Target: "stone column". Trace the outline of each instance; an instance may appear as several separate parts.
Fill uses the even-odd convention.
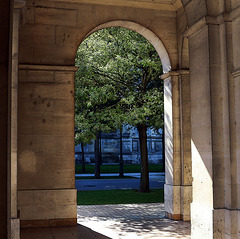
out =
[[[76,225],[77,221],[77,205],[75,183],[74,133],[74,75],[77,67],[65,66],[27,65],[19,65],[19,88],[18,101],[19,105],[18,118],[18,207],[20,214],[21,227],[44,227]]]
[[[189,118],[190,117],[189,87],[188,89],[189,80],[188,71],[176,71],[174,72],[169,72],[161,77],[164,81],[164,117],[165,139],[165,182],[164,191],[166,216],[174,220],[178,220],[182,219],[187,221],[190,217],[191,189],[191,168],[190,145],[190,138],[191,130]]]
[[[11,167],[10,165],[11,171],[11,238],[16,239],[20,238],[20,221],[18,216],[17,207],[17,147],[17,130],[18,126],[17,122],[18,106],[18,59],[19,37],[19,25],[20,11],[24,6],[26,2],[25,0],[15,0],[14,3],[12,25],[12,41],[11,64],[11,70],[10,93],[10,103],[9,107],[10,115],[10,122],[9,133],[10,137],[9,152],[9,156]]]
[[[231,232],[232,238],[240,238],[240,132],[240,75],[240,67],[232,72],[229,78],[229,87],[230,95],[229,93],[230,101],[230,113],[231,147],[231,184],[232,182],[231,189],[231,221],[229,222],[231,226]]]
[[[181,150],[181,204],[181,218],[185,221],[190,221],[190,207],[192,200],[192,171],[191,148],[191,108],[190,85],[190,79],[188,70],[180,70],[179,73],[180,95],[180,122],[181,136],[180,140]]]
[[[205,17],[189,28],[186,34],[189,38],[190,68],[191,102],[191,125],[192,135],[191,139],[192,157],[193,195],[193,201],[191,205],[191,239],[204,238],[225,238],[231,236],[231,218],[230,214],[231,196],[230,150],[229,111],[229,101],[226,48],[226,33],[224,16],[220,16],[216,18],[210,17]]]
[[[240,43],[239,45],[240,37],[239,25],[240,23],[240,7],[230,14],[231,18],[231,22],[227,23],[227,31],[228,63],[229,67],[228,71],[229,75],[229,94],[230,116],[230,138],[231,142],[230,146],[231,154],[231,205],[231,232],[233,238],[240,238],[240,132],[240,69]]]
[[[8,92],[9,72],[9,48],[11,40],[9,38],[10,27],[11,11],[10,12],[11,7],[10,0],[0,1],[0,38],[0,94],[0,178],[0,216],[0,238],[10,238],[10,223],[11,225],[10,216],[10,203],[8,203],[10,191],[10,184],[8,164],[8,133],[7,129],[8,121],[8,108],[9,96]]]

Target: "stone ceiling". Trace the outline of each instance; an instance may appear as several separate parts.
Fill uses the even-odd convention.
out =
[[[48,0],[51,1],[56,2],[60,2],[85,3],[93,4],[122,6],[132,7],[145,8],[152,9],[156,9],[170,11],[176,11],[181,5],[181,0]]]

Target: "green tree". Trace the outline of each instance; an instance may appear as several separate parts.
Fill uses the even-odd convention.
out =
[[[91,126],[91,132],[96,135],[98,131],[108,132],[118,128],[123,124],[129,124],[136,127],[139,133],[141,160],[141,169],[140,192],[149,192],[149,174],[148,163],[147,140],[147,129],[150,127],[157,130],[163,126],[163,85],[159,77],[162,73],[162,66],[158,55],[154,48],[144,37],[133,31],[121,28],[107,28],[94,33],[84,40],[77,51],[76,65],[80,68],[76,75],[76,115],[79,113],[86,115],[85,119]],[[78,104],[82,104],[84,110],[78,111]],[[79,93],[82,97],[84,91],[87,94],[78,101]]]

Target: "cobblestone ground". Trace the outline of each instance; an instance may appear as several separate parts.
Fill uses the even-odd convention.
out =
[[[190,222],[174,221],[164,218],[164,204],[158,203],[154,203],[152,204],[131,204],[109,205],[96,205],[78,206],[78,223],[104,235],[114,239],[118,239],[127,238],[131,239],[136,238],[140,239],[157,238],[190,238]]]
[[[21,229],[21,239],[110,239],[150,239],[190,238],[190,223],[179,221],[174,221],[164,218],[164,205],[156,203],[154,204],[132,204],[108,205],[78,206],[78,225],[71,227],[45,228],[35,228]]]

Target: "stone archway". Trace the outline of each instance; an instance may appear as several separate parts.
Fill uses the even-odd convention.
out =
[[[92,29],[103,23],[121,19],[136,22],[150,29],[161,39],[169,54],[172,70],[164,76],[167,85],[171,75],[172,95],[172,99],[179,107],[172,109],[175,127],[172,136],[177,138],[192,139],[193,178],[192,229],[192,238],[204,238],[239,237],[239,187],[240,183],[239,174],[239,98],[240,86],[239,33],[240,5],[239,1],[222,0],[156,1],[147,0],[143,1],[67,0],[37,1],[27,0],[27,5],[22,9],[19,33],[19,68],[18,133],[13,135],[13,141],[18,143],[18,148],[8,149],[7,138],[11,139],[10,132],[6,133],[6,126],[13,112],[6,112],[16,89],[7,93],[6,87],[11,81],[5,76],[2,83],[5,89],[2,93],[1,103],[4,107],[1,130],[4,134],[4,141],[1,158],[5,164],[3,174],[7,172],[8,151],[14,155],[11,159],[15,159],[13,170],[19,174],[14,174],[12,179],[8,178],[8,193],[11,180],[13,208],[11,218],[17,217],[18,208],[22,224],[51,226],[60,223],[75,223],[75,194],[72,168],[74,163],[73,145],[70,139],[73,135],[66,133],[65,129],[71,130],[73,125],[72,110],[74,63],[75,53],[80,41]],[[176,175],[168,182],[170,208],[169,213],[181,217],[181,212],[187,204],[173,204],[173,198],[184,198],[185,188],[191,188],[191,177],[185,178],[183,170],[190,171],[189,160],[189,142],[177,139],[178,144],[172,146],[174,157],[170,175]],[[181,54],[186,53],[188,60],[188,52],[181,52],[179,44],[183,36],[188,37],[189,47],[191,83],[188,76],[188,63],[180,64]],[[62,198],[58,202],[60,207],[69,209],[60,211],[53,205],[56,198]],[[183,126],[185,121],[191,122],[191,136],[187,135],[190,130]],[[7,178],[1,188],[6,194]],[[176,94],[183,91],[191,92],[191,100],[188,94]],[[14,52],[10,60],[16,60],[17,52]],[[10,207],[5,194],[4,205]],[[12,20],[12,15],[7,13],[7,20]],[[18,192],[18,205],[16,210],[16,196]],[[6,1],[8,5],[5,9],[9,10],[10,1]],[[16,153],[18,157],[18,167],[16,164]],[[69,143],[68,147],[64,144],[64,140]],[[64,101],[64,107],[58,107]],[[67,175],[65,182],[62,175]],[[185,101],[189,104],[179,103]],[[3,71],[7,75],[5,67]]]
[[[190,98],[189,75],[189,70],[171,71],[171,65],[168,53],[164,45],[157,35],[147,28],[135,22],[121,20],[117,20],[104,23],[97,26],[88,33],[86,35],[83,40],[94,32],[106,27],[123,27],[137,32],[146,38],[155,48],[158,53],[162,63],[164,73],[161,77],[164,82],[164,117],[165,139],[166,174],[165,195],[165,211],[167,217],[176,220],[181,220],[190,221],[190,205],[192,198],[192,183],[190,137],[191,128],[190,123]],[[184,48],[186,48],[186,43],[184,43]],[[187,57],[185,52],[185,62]],[[185,38],[184,42],[187,41]]]
[[[121,27],[129,29],[135,31],[144,37],[153,45],[156,50],[157,51],[162,63],[163,69],[163,73],[167,73],[172,70],[171,69],[171,65],[169,56],[161,40],[150,30],[142,25],[139,24],[131,21],[121,20],[122,21],[118,20],[116,21],[112,21],[104,23],[96,27],[88,33],[86,37],[93,33],[94,32],[103,28],[112,27]]]
[[[53,2],[39,1],[37,6],[29,0],[22,12],[22,20],[19,35],[19,59],[18,136],[18,206],[22,226],[41,226],[72,225],[76,223],[76,192],[74,185],[74,77],[75,70],[74,63],[77,46],[90,33],[103,27],[120,25],[135,30],[151,42],[158,52],[163,63],[165,92],[166,112],[165,112],[167,163],[165,192],[166,214],[168,218],[190,220],[191,184],[190,129],[189,70],[179,70],[176,8],[171,5],[160,11],[153,8],[137,8],[118,6],[81,3],[74,1],[64,5],[60,2]]]

